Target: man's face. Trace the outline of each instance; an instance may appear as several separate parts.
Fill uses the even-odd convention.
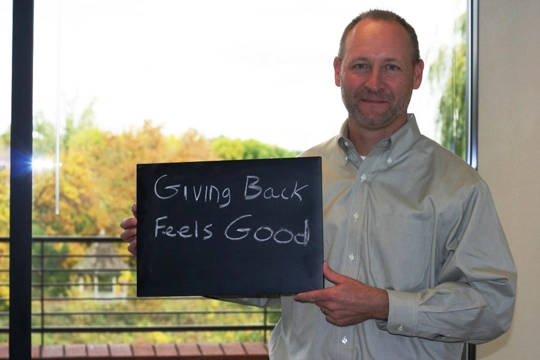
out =
[[[343,59],[336,58],[334,62],[335,78],[336,85],[341,87],[342,96],[344,104],[349,113],[349,118],[362,128],[377,129],[387,127],[395,123],[405,124],[407,113],[407,109],[413,90],[419,87],[422,79],[423,61],[414,66],[412,59],[412,54],[409,36],[405,29],[397,22],[375,21],[368,18],[358,23],[348,35]]]

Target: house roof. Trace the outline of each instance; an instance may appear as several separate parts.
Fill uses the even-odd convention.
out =
[[[112,243],[102,242],[93,242],[91,245],[85,257],[73,267],[78,270],[92,270],[96,272],[117,272],[130,269],[129,265],[124,261],[122,259]]]

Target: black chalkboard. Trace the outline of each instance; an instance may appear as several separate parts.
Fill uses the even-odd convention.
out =
[[[183,296],[192,295],[215,296],[236,296],[290,294],[323,288],[322,268],[323,256],[321,174],[321,159],[317,157],[279,159],[145,164],[137,164],[137,195],[138,211],[137,242],[137,296]]]

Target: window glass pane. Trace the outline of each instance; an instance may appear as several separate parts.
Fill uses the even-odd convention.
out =
[[[442,129],[450,128],[457,135],[454,114],[450,127],[436,122],[445,117],[439,106],[451,78],[450,89],[461,88],[455,76],[458,62],[452,52],[462,39],[455,32],[456,21],[466,10],[466,0],[363,1],[343,0],[208,1],[144,0],[40,0],[35,2],[34,103],[34,235],[99,236],[117,237],[119,220],[129,215],[129,208],[135,200],[135,163],[292,156],[335,135],[346,117],[339,89],[334,84],[332,63],[344,28],[359,12],[376,7],[395,11],[415,26],[419,38],[421,55],[426,62],[423,84],[414,94],[409,110],[415,113],[422,132],[437,141],[443,140]],[[98,276],[82,271],[89,266],[80,256],[96,250],[87,243],[39,243],[34,246],[36,254],[50,254],[47,258],[36,257],[35,268],[74,269],[73,273],[58,271],[36,280],[60,285],[36,289],[35,295],[56,299],[108,297],[118,293],[134,297],[134,287],[124,286],[134,281],[134,273],[128,271]],[[45,307],[51,312],[69,309],[50,300]],[[127,256],[115,267],[134,266],[134,258]],[[108,252],[126,255],[125,245],[120,244]],[[35,318],[35,325],[44,325],[44,319]],[[111,337],[91,340],[111,342]],[[93,304],[83,303],[90,310],[96,310]],[[58,326],[51,317],[47,325]],[[130,310],[131,302],[121,307]],[[70,318],[76,325],[80,319]]]
[[[420,39],[421,53],[427,64],[424,85],[414,96],[410,109],[416,113],[426,135],[436,138],[433,122],[438,93],[429,87],[427,76],[429,65],[436,60],[441,45],[451,46],[453,42],[454,21],[465,11],[465,0],[450,0],[439,2],[416,0],[417,6],[394,0],[364,1],[360,7],[357,1],[288,1],[256,2],[244,0],[206,2],[152,1],[59,1],[60,10],[54,1],[37,1],[36,32],[36,89],[35,109],[49,119],[54,118],[57,105],[55,82],[60,81],[60,105],[65,117],[72,113],[76,117],[91,105],[99,128],[122,131],[141,125],[145,119],[150,119],[170,134],[177,134],[193,128],[207,138],[223,135],[234,138],[253,138],[289,149],[302,150],[333,135],[345,115],[338,89],[333,86],[332,63],[343,27],[361,10],[376,7],[392,9],[405,17],[417,30]],[[58,29],[54,19],[60,19],[60,36],[55,35]]]
[[[417,28],[422,56],[426,62],[423,85],[414,94],[409,110],[415,113],[424,134],[439,141],[443,138],[438,124],[439,104],[449,76],[456,64],[451,51],[461,39],[455,36],[455,22],[466,10],[464,0],[431,1],[416,0],[415,5],[393,0],[363,2],[361,8],[357,1],[288,1],[256,2],[245,0],[223,2],[137,1],[43,0],[36,2],[34,109],[36,137],[35,154],[36,187],[44,190],[36,193],[36,234],[112,234],[117,232],[117,220],[134,200],[134,163],[139,162],[198,160],[225,158],[277,156],[275,150],[238,142],[250,139],[291,151],[302,151],[336,134],[346,115],[338,88],[334,86],[332,64],[343,28],[360,11],[373,7],[395,10]],[[214,140],[222,135],[228,139]],[[102,148],[108,148],[104,158]]]

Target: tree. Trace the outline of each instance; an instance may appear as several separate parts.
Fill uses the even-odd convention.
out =
[[[216,156],[212,150],[210,142],[206,139],[194,129],[189,129],[178,139],[173,137],[169,138],[172,149],[175,149],[172,161],[199,161],[216,160]]]
[[[10,223],[9,214],[9,168],[0,168],[0,236],[9,236],[9,221]],[[0,270],[9,269],[9,258],[6,256],[9,252],[9,244],[5,243],[0,243]],[[9,286],[0,286],[0,298],[9,298]],[[0,272],[0,283],[9,283],[9,272]],[[5,311],[9,309],[9,301],[0,301],[0,311]]]
[[[59,214],[56,213],[56,184],[57,178],[53,170],[41,169],[34,169],[34,235],[97,235],[106,221],[106,216],[100,207],[98,190],[93,181],[92,168],[87,166],[87,144],[96,145],[101,137],[94,121],[93,103],[90,104],[77,120],[72,114],[67,117],[65,129],[58,129],[63,132],[61,139],[59,177],[60,186],[59,201]],[[34,145],[37,154],[45,158],[55,159],[56,143],[56,128],[39,113],[34,120],[35,136]]]
[[[63,157],[60,175],[59,214],[56,213],[56,187],[55,183],[56,179],[52,171],[44,171],[34,177],[34,221],[44,235],[97,235],[109,220],[101,207],[99,189],[94,185],[91,169],[87,167],[87,160],[84,154],[71,152]]]
[[[101,234],[116,235],[118,231],[118,220],[129,215],[129,207],[136,201],[136,164],[147,163],[192,161],[272,158],[297,156],[297,153],[251,139],[244,141],[222,137],[211,141],[205,138],[193,128],[178,136],[170,135],[164,136],[160,126],[155,126],[150,120],[146,120],[142,128],[136,128],[117,134],[101,130],[96,126],[91,102],[78,118],[71,113],[66,119],[65,127],[61,129],[59,173],[57,177],[54,169],[34,169],[34,182],[33,235],[96,235]],[[56,158],[56,128],[39,113],[34,118],[35,136],[34,143],[35,154],[54,163]],[[0,170],[0,180],[5,177],[6,181],[0,184],[0,190],[7,188],[0,195],[0,224],[8,223],[8,170]],[[59,179],[59,213],[56,212],[57,183]],[[71,253],[71,248],[76,245],[69,244]]]
[[[32,282],[37,284],[41,283],[49,285],[41,287],[32,287],[33,296],[38,298],[42,296],[49,297],[67,296],[69,288],[63,284],[68,283],[70,279],[70,273],[61,271],[51,271],[65,268],[66,259],[69,251],[69,247],[67,243],[33,243],[32,247],[33,254],[45,254],[48,256],[34,258],[32,269],[46,269],[50,271],[38,271],[32,273]]]
[[[97,126],[95,120],[95,114],[93,108],[95,101],[96,100],[92,100],[88,106],[84,109],[78,118],[76,118],[72,110],[67,116],[65,120],[65,125],[64,132],[61,138],[61,145],[64,151],[68,152],[73,139],[75,137],[86,130],[90,130],[93,129],[97,130]]]
[[[0,168],[0,236],[8,236],[9,227],[10,223],[9,212],[9,193],[10,189],[9,185],[10,177],[9,168]]]
[[[437,123],[440,129],[441,139],[441,144],[461,157],[465,159],[467,148],[467,115],[466,92],[466,14],[464,14],[456,20],[456,37],[458,41],[452,48],[442,47],[439,51],[437,60],[430,66],[429,73],[429,80],[433,85],[443,85],[443,94],[440,100],[439,107],[439,113],[437,119]]]
[[[10,127],[5,133],[0,135],[0,236],[8,236],[10,221],[9,214],[10,176],[10,171],[8,166],[10,154]]]
[[[33,119],[33,151],[34,157],[41,156],[54,156],[56,147],[55,144],[56,134],[56,130],[54,124],[46,120],[42,112],[37,112]]]
[[[253,139],[244,140],[244,141],[237,139],[230,139],[223,137],[219,137],[212,142],[212,148],[220,159],[229,160],[254,159],[263,159],[276,158],[293,157],[297,156],[299,152],[290,151],[274,145],[269,145]]]
[[[236,160],[243,159],[245,150],[243,143],[240,139],[231,139],[224,137],[220,137],[212,140],[212,148],[219,158],[226,160]]]

